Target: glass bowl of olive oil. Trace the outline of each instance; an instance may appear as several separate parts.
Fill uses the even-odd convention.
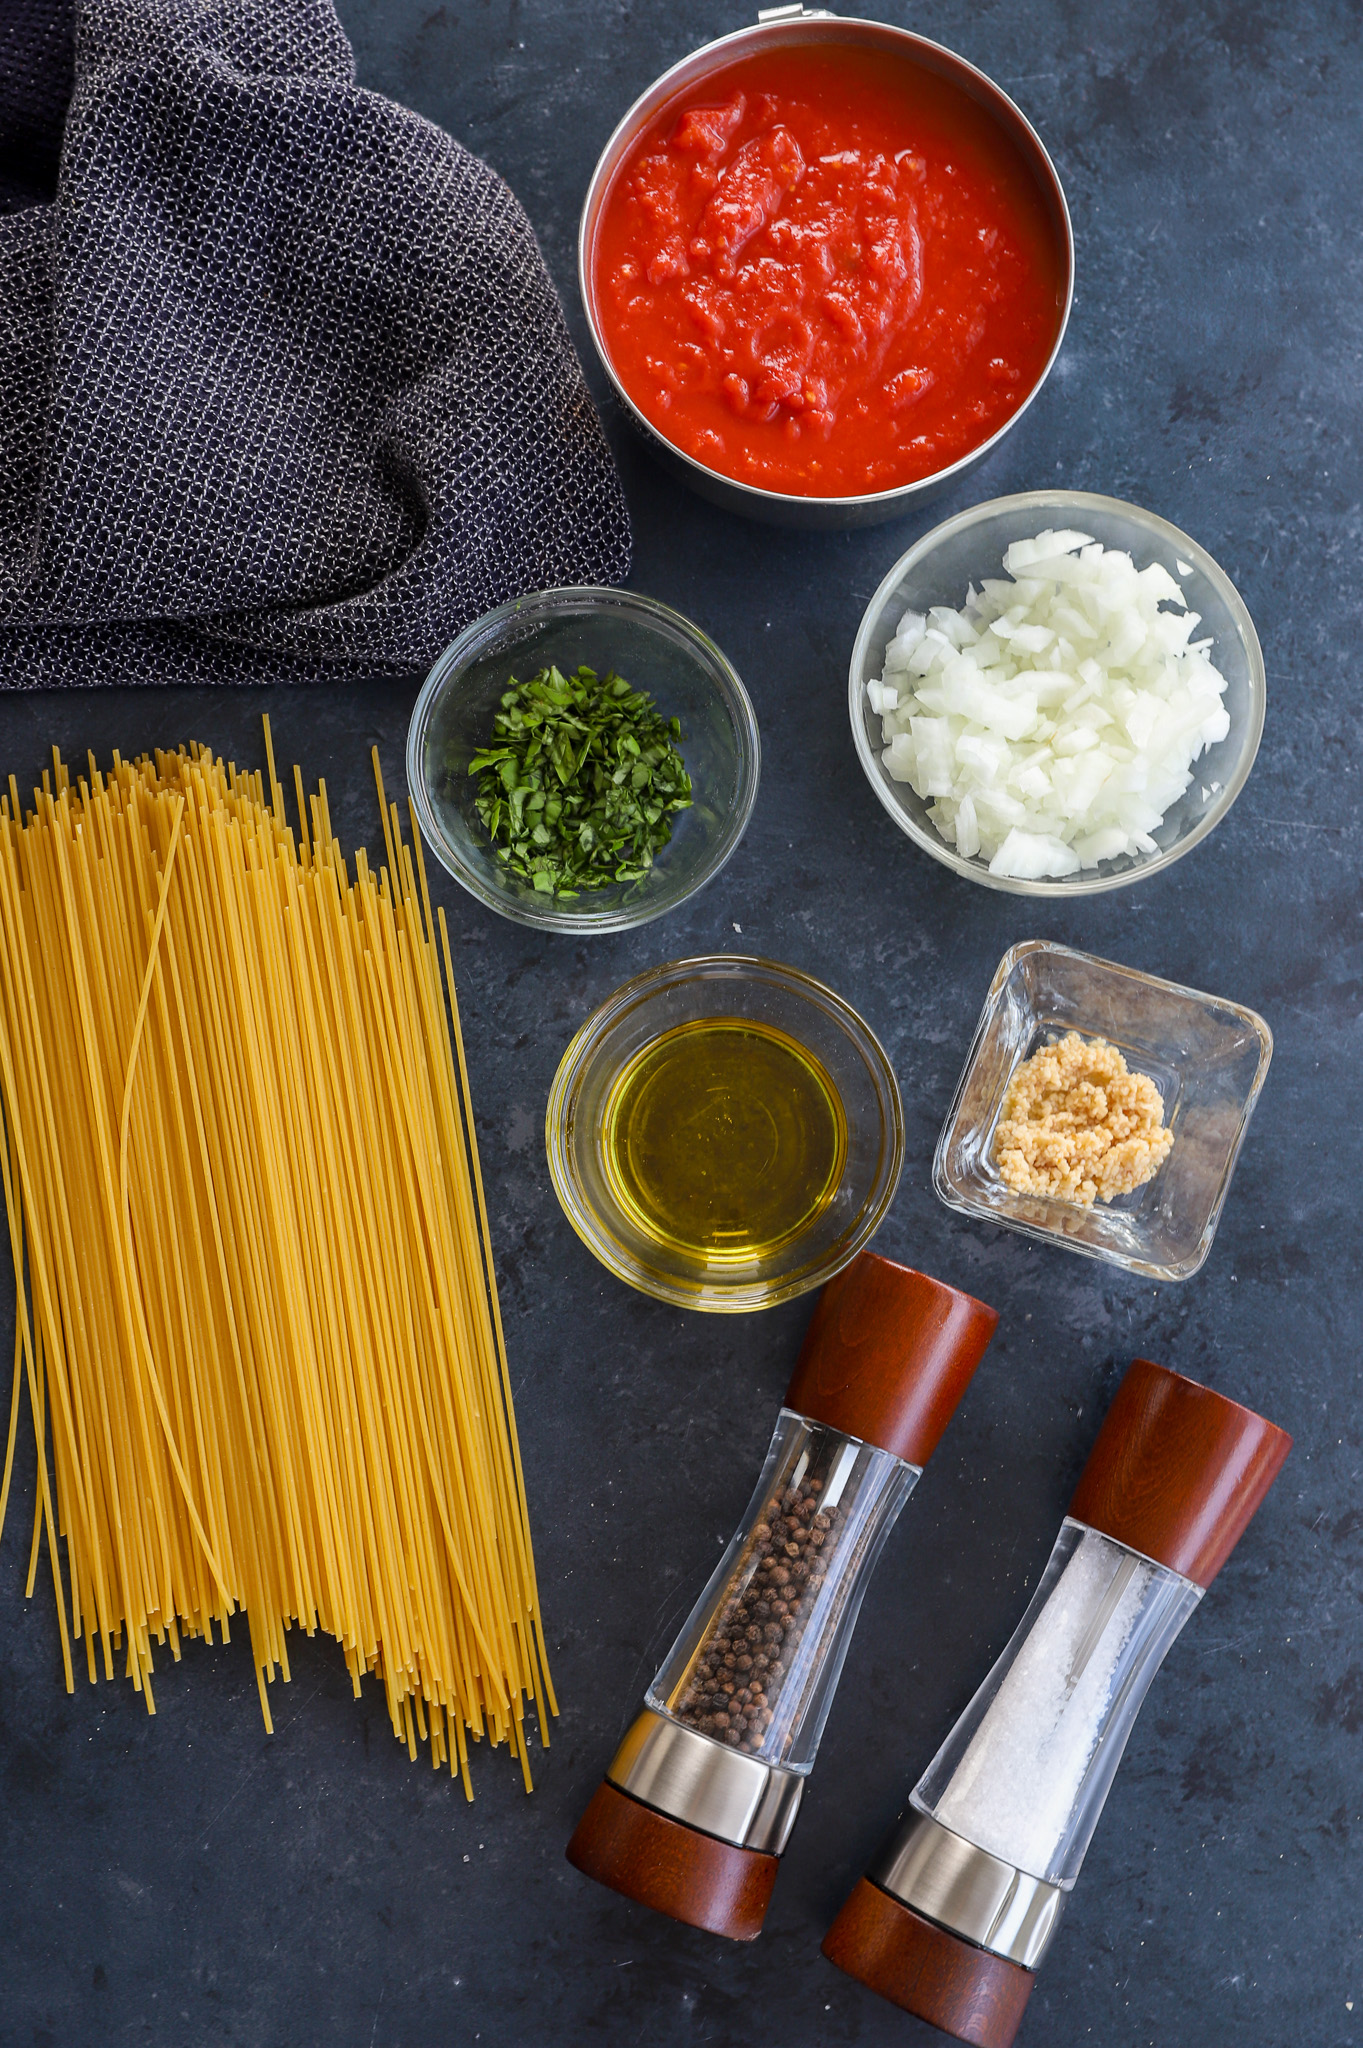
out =
[[[618,1277],[660,1300],[697,1309],[737,1313],[770,1306],[825,1283],[868,1242],[890,1205],[903,1164],[904,1134],[900,1093],[884,1050],[861,1017],[829,988],[789,966],[745,956],[715,955],[672,962],[643,972],[615,992],[580,1028],[560,1062],[547,1105],[546,1140],[551,1177],[567,1217],[588,1248]]]

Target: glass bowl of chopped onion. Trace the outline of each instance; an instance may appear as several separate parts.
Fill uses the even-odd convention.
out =
[[[697,626],[662,604],[629,591],[585,586],[549,590],[509,601],[470,625],[437,659],[414,707],[407,743],[407,780],[423,836],[445,869],[482,904],[517,922],[564,933],[620,931],[647,923],[681,904],[722,870],[743,835],[756,798],[760,769],[759,735],[751,702],[732,664]]]
[[[870,602],[857,635],[850,667],[849,708],[855,747],[872,789],[901,830],[933,857],[977,883],[1015,893],[1063,898],[1121,887],[1168,866],[1212,832],[1248,778],[1262,734],[1266,691],[1262,653],[1249,611],[1225,572],[1192,538],[1150,511],[1101,495],[1055,490],[987,501],[933,529],[893,566]]]

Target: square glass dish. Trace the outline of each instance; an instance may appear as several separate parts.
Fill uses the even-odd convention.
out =
[[[1163,1281],[1186,1280],[1201,1267],[1210,1249],[1243,1139],[1272,1057],[1272,1035],[1263,1018],[1247,1008],[1057,944],[1032,940],[1011,948],[995,973],[934,1161],[934,1185],[942,1201],[952,1209]],[[1147,1073],[1159,1088],[1174,1145],[1153,1178],[1130,1194],[1091,1206],[1016,1192],[1004,1181],[994,1160],[994,1136],[1009,1080],[1020,1062],[1070,1031],[1117,1046],[1132,1071]]]

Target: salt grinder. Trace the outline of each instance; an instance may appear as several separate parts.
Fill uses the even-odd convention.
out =
[[[864,1592],[881,1548],[990,1341],[996,1313],[959,1291],[873,1254],[863,1252],[820,1296],[748,1511],[667,1657],[567,1848],[568,1859],[589,1876],[682,1922],[743,1941],[758,1935],[825,1723]]]
[[[1119,1389],[1081,1478],[1040,1584],[1017,1631],[912,1793],[909,1817],[882,1858],[857,1885],[822,1945],[830,1960],[899,2006],[977,2048],[1010,2048],[1042,1959],[1079,1871],[1144,1695],[1172,1643],[1254,1515],[1290,1449],[1291,1437],[1255,1413],[1159,1365],[1136,1359]]]

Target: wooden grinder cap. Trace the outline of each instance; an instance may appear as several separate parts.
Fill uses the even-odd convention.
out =
[[[777,1856],[723,1842],[651,1808],[605,1780],[601,1784],[567,1846],[567,1860],[584,1873],[626,1897],[691,1926],[738,1940],[752,1940],[760,1933],[779,1867]]]
[[[912,1464],[924,1465],[949,1421],[998,1324],[997,1312],[961,1291],[868,1251],[863,1253],[822,1289],[784,1402],[788,1408],[851,1437],[871,1443]]]
[[[850,1896],[822,1943],[823,1952],[835,1965],[896,2005],[975,2048],[1011,2048],[1035,1980],[1035,1974],[1010,1960],[976,1947],[924,1918],[864,1877]]]
[[[1254,1412],[1204,1386],[1148,1360],[1135,1359],[1118,1389],[1070,1504],[1069,1515],[1206,1588],[1227,1559],[1267,1493],[1291,1446],[1291,1436]]]

